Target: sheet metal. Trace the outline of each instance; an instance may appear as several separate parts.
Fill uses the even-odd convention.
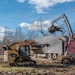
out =
[[[51,45],[47,47],[47,46],[44,47],[38,50],[35,50],[34,53],[39,54],[47,53],[51,53],[62,54],[63,51],[61,50],[63,50],[62,45],[62,41],[58,39],[60,38],[56,36],[45,36],[43,37],[35,38],[35,41],[39,42],[39,44],[47,44]]]

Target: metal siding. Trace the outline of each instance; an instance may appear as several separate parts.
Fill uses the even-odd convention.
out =
[[[44,47],[41,49],[43,52],[44,53],[53,53],[62,54],[62,41],[58,39],[60,38],[56,36],[44,36],[46,37],[35,38],[35,41],[39,42],[39,44],[45,44],[46,43],[51,45],[48,47]],[[36,54],[40,54],[41,51],[38,52],[40,53],[36,52],[38,53]]]

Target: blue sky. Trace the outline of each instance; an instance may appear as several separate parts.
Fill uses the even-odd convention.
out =
[[[3,33],[5,29],[4,27],[8,27],[9,29],[14,31],[18,26],[21,26],[22,28],[25,27],[29,27],[30,30],[30,27],[31,29],[30,24],[35,23],[41,18],[43,20],[43,24],[44,23],[48,25],[47,28],[49,25],[48,26],[49,22],[50,21],[51,21],[57,17],[64,13],[67,15],[69,20],[72,26],[73,25],[74,27],[75,21],[75,0],[0,0],[0,31],[2,36],[3,34],[1,33]],[[46,26],[45,24],[45,26],[44,29]]]

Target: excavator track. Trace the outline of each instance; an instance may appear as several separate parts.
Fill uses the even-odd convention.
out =
[[[14,62],[15,66],[35,66],[36,64],[36,62],[35,61],[30,59],[26,59],[22,57],[17,57]]]
[[[68,56],[64,56],[61,60],[61,64],[73,64],[74,62],[74,58],[72,56],[66,55]]]

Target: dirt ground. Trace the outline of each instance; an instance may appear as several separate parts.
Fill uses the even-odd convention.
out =
[[[64,65],[59,63],[60,62],[54,61],[50,61],[47,59],[35,58],[37,59],[33,58],[32,57],[33,61],[35,59],[37,63],[37,65],[35,66],[22,66],[25,67],[25,69],[25,70],[20,70],[19,69],[16,73],[8,72],[0,72],[0,75],[75,75],[75,65],[74,64],[66,65],[68,64]],[[31,69],[26,69],[27,68],[29,68]],[[20,69],[22,67],[18,68]]]

